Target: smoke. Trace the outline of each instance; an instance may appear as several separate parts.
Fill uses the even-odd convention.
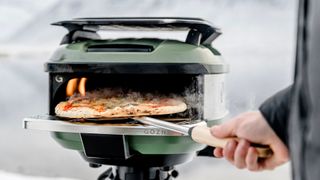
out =
[[[202,118],[203,116],[203,88],[203,78],[200,76],[195,76],[197,77],[193,77],[193,80],[189,87],[185,88],[184,93],[183,91],[183,96],[185,100],[188,107],[183,116],[186,116],[190,117],[191,120],[198,120]]]
[[[135,105],[141,103],[152,103],[161,105],[162,103],[166,103],[166,99],[172,99],[185,102],[187,106],[187,110],[183,112],[172,114],[165,115],[170,118],[181,118],[193,120],[194,119],[200,119],[203,114],[203,95],[202,88],[203,84],[200,77],[194,77],[192,82],[189,87],[186,87],[184,91],[180,93],[164,93],[157,90],[148,91],[148,92],[142,90],[140,91],[135,90],[128,88],[115,87],[111,88],[100,88],[85,92],[87,93],[83,97],[80,93],[76,93],[67,98],[68,102],[73,103],[77,102],[84,103],[88,103],[93,102],[98,103],[106,100],[112,104],[107,106],[113,108],[117,106],[117,105],[124,106],[127,104]]]

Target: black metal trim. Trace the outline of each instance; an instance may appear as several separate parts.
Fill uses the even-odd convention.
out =
[[[152,52],[154,49],[154,47],[149,45],[133,44],[94,44],[96,45],[91,45],[87,47],[87,52]]]
[[[215,157],[213,153],[213,152],[215,148],[216,147],[206,146],[205,148],[197,152],[197,156],[211,157]]]
[[[132,155],[130,155],[128,142],[123,135],[105,135],[91,134],[87,134],[81,133],[81,139],[83,144],[85,156],[93,158],[106,157],[112,157],[116,159],[127,159]]]
[[[121,74],[196,74],[194,75],[201,74],[219,74],[228,72],[228,66],[221,64],[213,65],[193,63],[68,63],[57,63],[49,62],[45,64],[45,72],[56,73],[93,73],[116,74],[114,73]]]
[[[137,152],[127,159],[116,158],[111,156],[103,157],[88,157],[82,152],[80,152],[81,156],[87,161],[90,163],[93,163],[106,165],[127,166],[137,166],[142,168],[143,167],[155,167],[172,166],[180,164],[185,163],[192,160],[195,155],[195,153],[182,154],[167,154],[163,155],[157,154],[141,154]]]
[[[200,32],[194,29],[191,29],[188,34],[186,39],[186,43],[191,44],[198,46],[199,46],[201,41],[202,35]]]

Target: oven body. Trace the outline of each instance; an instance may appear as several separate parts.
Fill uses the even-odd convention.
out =
[[[208,25],[203,20],[195,19],[153,19],[123,19],[81,19],[74,21],[64,21],[54,24],[66,27],[70,31],[64,38],[60,47],[54,52],[49,62],[45,64],[45,71],[49,73],[49,115],[26,118],[23,126],[28,129],[39,129],[52,131],[52,136],[59,144],[68,149],[79,151],[88,162],[99,164],[106,164],[124,166],[134,166],[139,165],[141,160],[145,162],[145,166],[151,167],[168,165],[172,166],[192,159],[196,152],[203,149],[206,145],[195,143],[190,137],[171,131],[144,125],[110,123],[106,125],[95,122],[84,124],[63,122],[55,116],[54,109],[59,102],[66,100],[65,88],[70,79],[84,77],[88,78],[87,89],[92,90],[102,88],[121,88],[137,90],[144,92],[155,92],[166,94],[172,93],[182,95],[187,100],[188,108],[186,112],[170,115],[165,118],[185,118],[184,125],[189,126],[208,123],[213,124],[223,119],[227,113],[225,98],[225,76],[228,71],[228,66],[220,54],[210,43],[220,34],[219,30]],[[99,39],[93,29],[113,25],[155,28],[190,28],[186,42],[174,40],[149,38],[136,39],[132,38],[107,40]]]

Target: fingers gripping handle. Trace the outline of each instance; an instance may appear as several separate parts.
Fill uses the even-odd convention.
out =
[[[205,126],[196,126],[192,128],[191,128],[189,132],[190,135],[193,140],[199,143],[208,145],[213,147],[217,147],[224,148],[229,140],[234,140],[239,141],[239,139],[237,138],[222,138],[224,139],[217,138],[211,135],[210,130],[210,128]],[[256,145],[252,144],[251,146],[255,147],[257,152],[258,152],[258,157],[263,158],[264,158],[268,157],[272,155],[272,150],[268,147],[256,147],[260,145]]]

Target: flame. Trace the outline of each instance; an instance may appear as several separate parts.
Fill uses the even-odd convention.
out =
[[[86,92],[86,88],[85,87],[87,79],[88,78],[82,77],[84,78],[81,78],[79,83],[78,90],[81,95],[81,96],[85,96]]]
[[[76,78],[72,78],[74,79],[70,79],[68,82],[66,89],[66,95],[70,97],[71,96],[73,95],[76,90],[78,86],[78,80],[80,79]]]

